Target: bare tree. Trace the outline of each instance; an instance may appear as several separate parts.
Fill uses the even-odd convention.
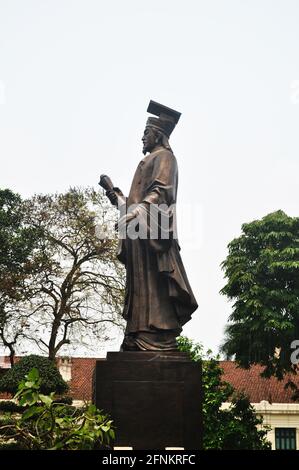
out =
[[[37,195],[26,202],[27,222],[42,233],[35,260],[42,269],[37,269],[34,284],[35,291],[31,304],[31,310],[35,314],[30,316],[31,330],[35,332],[30,338],[42,349],[47,352],[52,361],[65,344],[84,343],[87,339],[95,342],[95,348],[97,339],[107,339],[110,330],[109,324],[123,329],[123,321],[120,315],[124,292],[124,270],[116,258],[116,240],[109,236],[109,228],[114,225],[114,215],[102,194],[91,189],[72,188],[64,194],[46,195]]]

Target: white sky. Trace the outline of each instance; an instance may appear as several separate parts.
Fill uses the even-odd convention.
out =
[[[108,173],[116,184],[127,194],[137,164],[142,157],[141,142],[149,99],[153,99],[182,112],[182,117],[172,136],[171,144],[179,164],[178,226],[183,258],[190,282],[199,303],[199,308],[183,332],[216,351],[223,338],[223,329],[231,308],[219,292],[224,283],[219,265],[227,255],[227,244],[240,233],[241,225],[275,210],[282,209],[292,216],[298,216],[299,84],[299,2],[295,0],[108,0],[0,0],[0,188],[8,187],[26,197],[38,192],[64,191],[70,186],[97,186],[100,174]],[[194,213],[194,220],[190,227],[188,213]]]

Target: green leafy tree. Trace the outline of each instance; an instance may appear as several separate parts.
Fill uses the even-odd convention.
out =
[[[242,235],[234,240],[228,245],[229,253],[222,265],[227,282],[221,292],[234,302],[226,331],[226,338],[221,350],[229,357],[235,356],[236,361],[242,366],[247,368],[256,363],[264,365],[264,376],[276,375],[280,380],[288,371],[296,372],[297,366],[291,362],[291,344],[294,340],[299,339],[299,218],[288,217],[284,212],[278,211],[268,215],[261,219],[242,225]]]
[[[38,267],[34,262],[34,249],[40,234],[38,230],[25,223],[25,217],[21,197],[8,189],[0,190],[0,344],[9,349],[11,363],[13,366],[15,353],[15,347],[26,334],[26,328],[28,321],[28,317],[34,312],[29,312],[21,308],[21,303],[29,299],[32,294],[28,284],[29,279]]]
[[[15,394],[17,392],[19,384],[24,380],[25,376],[29,373],[32,368],[37,368],[39,375],[39,384],[41,392],[46,394],[49,393],[54,392],[58,394],[62,394],[68,390],[68,386],[62,377],[55,364],[46,357],[34,355],[31,355],[24,357],[2,376],[0,380],[0,391],[7,392]]]
[[[3,275],[7,269],[10,272],[22,270],[26,261],[34,246],[35,239],[34,234],[35,230],[30,227],[26,227],[24,223],[24,214],[22,208],[22,201],[19,195],[14,193],[8,189],[4,190],[0,190],[0,265],[1,275]]]
[[[63,405],[55,402],[54,393],[46,395],[41,392],[42,382],[37,369],[33,368],[19,385],[15,398],[20,406],[26,406],[21,418],[16,418],[0,425],[0,435],[3,447],[27,450],[91,450],[108,448],[115,436],[112,422],[109,417],[101,413],[94,405],[89,405],[79,411],[68,405]]]
[[[194,342],[185,337],[178,337],[178,345],[180,350],[189,353],[191,359],[195,361],[202,361],[203,373],[202,372],[203,395],[203,449],[234,450],[241,450],[245,449],[254,450],[263,450],[270,449],[271,445],[266,438],[268,428],[264,427],[262,417],[258,417],[255,413],[254,409],[245,395],[236,393],[232,385],[222,380],[223,371],[219,365],[219,359],[212,357],[211,350],[204,356],[202,345]],[[222,404],[230,402],[229,408],[223,408]]]

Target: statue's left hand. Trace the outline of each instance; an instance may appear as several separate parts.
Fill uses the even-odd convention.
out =
[[[115,229],[120,232],[125,231],[127,224],[132,220],[138,215],[138,211],[137,208],[130,212],[129,212],[121,217],[115,225]]]

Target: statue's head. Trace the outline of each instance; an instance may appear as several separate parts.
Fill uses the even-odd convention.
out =
[[[151,125],[147,125],[144,131],[143,138],[142,136],[143,148],[143,154],[146,154],[148,152],[152,152],[156,147],[161,146],[166,147],[164,148],[170,149],[168,138],[164,133],[155,128],[150,126]]]
[[[178,112],[156,102],[150,101],[147,111],[152,114],[159,117],[149,117],[147,121],[146,127],[142,138],[143,144],[143,153],[145,154],[154,150],[156,146],[162,145],[166,148],[170,148],[168,140],[174,128],[180,117],[181,113]]]

